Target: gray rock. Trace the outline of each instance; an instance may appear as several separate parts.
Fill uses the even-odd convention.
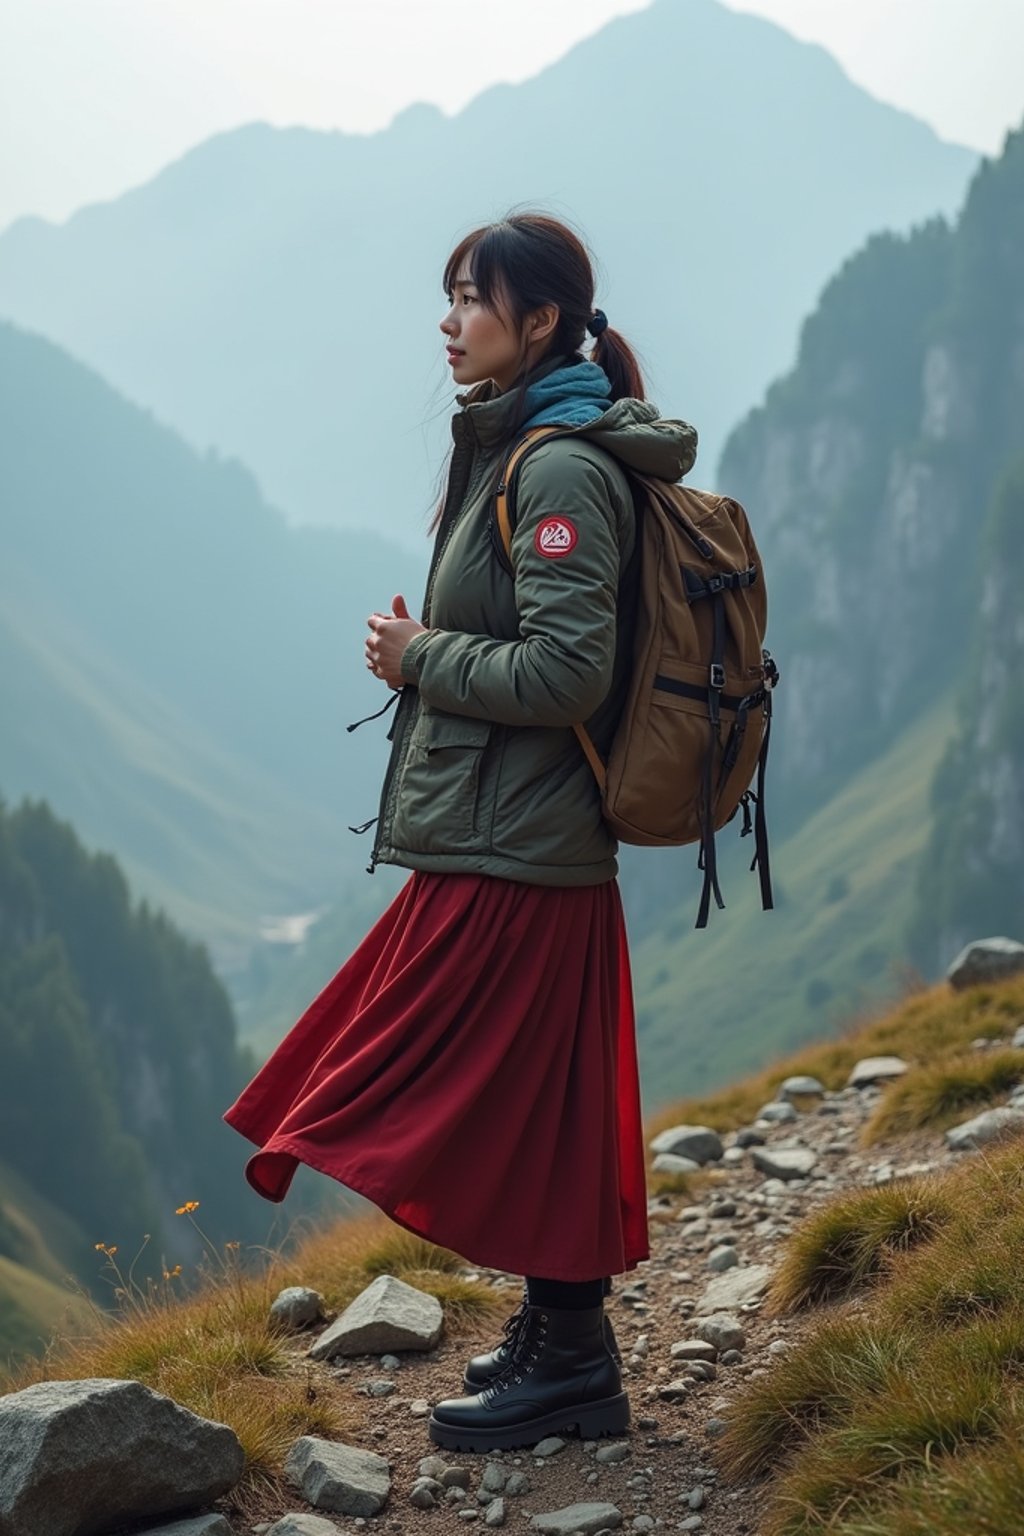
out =
[[[737,1213],[737,1206],[735,1200],[726,1198],[712,1201],[709,1210],[710,1217],[714,1220],[721,1220],[733,1218]]]
[[[706,1434],[711,1438],[717,1438],[725,1433],[727,1426],[726,1421],[718,1417],[712,1417],[706,1422],[705,1429]]]
[[[868,1087],[878,1082],[887,1081],[903,1075],[908,1069],[908,1064],[900,1058],[893,1056],[864,1058],[855,1065],[848,1078],[848,1086],[860,1089]]]
[[[704,1506],[706,1499],[706,1491],[703,1485],[698,1484],[690,1491],[687,1501],[690,1508],[695,1511],[700,1509]]]
[[[696,1359],[687,1362],[687,1372],[699,1381],[710,1381],[716,1378],[717,1370],[715,1365],[705,1360]]]
[[[652,1531],[655,1526],[655,1520],[651,1515],[642,1514],[634,1517],[631,1523],[631,1529],[637,1532],[643,1533]]]
[[[333,1522],[321,1516],[304,1512],[288,1512],[266,1529],[265,1536],[338,1536],[338,1526]],[[158,1533],[145,1532],[143,1536],[158,1536]]]
[[[384,1397],[393,1394],[397,1387],[392,1380],[385,1378],[377,1378],[366,1382],[366,1394],[373,1397]]]
[[[409,1502],[413,1507],[425,1510],[435,1508],[437,1504],[436,1494],[427,1485],[418,1485],[413,1487],[409,1495]]]
[[[313,1507],[356,1516],[373,1516],[382,1508],[390,1492],[391,1478],[387,1461],[370,1451],[314,1436],[301,1436],[291,1447],[284,1466],[285,1476]]]
[[[419,1460],[418,1471],[421,1477],[426,1477],[440,1480],[447,1468],[447,1464],[441,1456],[431,1455]]]
[[[670,1355],[673,1359],[686,1361],[699,1360],[714,1362],[719,1354],[716,1346],[702,1338],[695,1338],[681,1341],[673,1344],[670,1349]]]
[[[498,1528],[504,1525],[506,1517],[506,1507],[504,1499],[500,1496],[495,1496],[487,1508],[485,1516],[485,1525],[490,1528]]]
[[[689,1383],[679,1377],[659,1387],[657,1395],[661,1400],[669,1402],[679,1402],[689,1395],[690,1388]]]
[[[234,1536],[226,1518],[218,1512],[209,1512],[203,1515],[195,1516],[154,1527],[147,1527],[144,1536]],[[337,1536],[337,1529],[333,1526],[327,1536]],[[310,1536],[318,1536],[317,1532],[312,1532]]]
[[[719,1134],[707,1127],[682,1125],[664,1130],[650,1142],[650,1150],[656,1154],[667,1153],[688,1158],[702,1165],[722,1158],[724,1148]]]
[[[807,1177],[817,1164],[817,1154],[808,1148],[764,1148],[752,1148],[751,1158],[755,1166],[768,1177],[790,1180]]]
[[[532,1454],[536,1457],[546,1457],[554,1455],[562,1451],[566,1445],[566,1441],[558,1437],[546,1437],[533,1447]]]
[[[742,1363],[743,1357],[740,1350],[734,1348],[722,1352],[719,1358],[719,1364],[727,1367],[731,1367]]]
[[[584,1536],[595,1536],[598,1531],[615,1529],[621,1526],[623,1519],[622,1513],[615,1505],[606,1502],[575,1503],[557,1510],[533,1515],[530,1520],[530,1528],[541,1532],[543,1536],[570,1536],[576,1532],[582,1532]]]
[[[413,1399],[409,1405],[409,1411],[412,1416],[418,1418],[426,1417],[430,1412],[430,1403],[424,1399]]]
[[[954,990],[962,990],[970,986],[1002,979],[1024,972],[1024,945],[1006,937],[991,937],[970,943],[959,953],[947,970],[946,976]]]
[[[736,1131],[734,1138],[734,1145],[738,1148],[747,1148],[764,1144],[766,1139],[764,1133],[754,1127],[745,1127]]]
[[[382,1369],[391,1372],[400,1370],[402,1362],[398,1357],[392,1354],[385,1354],[381,1356],[379,1363]]]
[[[302,1286],[291,1286],[281,1290],[270,1305],[271,1317],[282,1322],[289,1328],[296,1331],[318,1322],[324,1316],[324,1297],[316,1290]]]
[[[698,1514],[692,1514],[678,1523],[677,1529],[686,1532],[690,1532],[698,1530],[702,1527],[703,1523],[702,1517]]]
[[[729,1311],[760,1299],[767,1289],[771,1272],[767,1265],[757,1264],[734,1269],[713,1278],[696,1308],[698,1316],[708,1316]]]
[[[475,1521],[479,1518],[479,1510],[472,1507],[461,1508],[458,1512],[458,1518],[467,1523]]]
[[[1015,1031],[1011,1041],[1011,1046],[1016,1049],[1024,1049],[1024,1025],[1020,1025]]]
[[[438,1342],[443,1324],[442,1308],[437,1299],[392,1276],[382,1274],[357,1296],[308,1351],[313,1359],[330,1359],[340,1355],[377,1354],[399,1350],[429,1350]]]
[[[447,1488],[458,1487],[468,1491],[471,1480],[471,1474],[469,1468],[458,1466],[446,1466],[443,1470],[441,1476],[442,1485]]]
[[[499,1462],[488,1462],[485,1466],[481,1480],[481,1488],[492,1493],[499,1494],[504,1491],[508,1478],[508,1472]]]
[[[785,1099],[764,1104],[756,1117],[760,1121],[771,1123],[789,1123],[797,1120],[798,1114],[794,1106]]]
[[[803,1075],[797,1075],[786,1078],[777,1091],[779,1098],[806,1096],[823,1096],[826,1090],[819,1080],[813,1076]]]
[[[655,1158],[652,1165],[653,1172],[671,1174],[691,1174],[699,1171],[700,1164],[689,1157],[680,1156],[673,1153],[661,1152]]]
[[[445,1502],[450,1505],[456,1505],[464,1503],[467,1498],[467,1489],[458,1485],[452,1485],[446,1488],[444,1496]]]
[[[202,1418],[169,1398],[134,1381],[111,1378],[87,1378],[80,1380],[42,1382],[0,1397],[0,1528],[5,1536],[68,1536],[81,1530],[106,1530],[135,1519],[184,1514],[225,1494],[242,1476],[245,1454],[231,1427]]]
[[[739,1262],[739,1256],[734,1244],[720,1244],[711,1250],[705,1261],[706,1267],[714,1273],[720,1273],[737,1266]]]
[[[504,1491],[506,1495],[515,1497],[524,1495],[531,1491],[531,1482],[528,1475],[520,1471],[513,1471],[509,1476]]]
[[[948,1130],[945,1137],[947,1145],[954,1150],[966,1150],[978,1148],[1005,1136],[1024,1132],[1024,1110],[1003,1106],[985,1111]]]
[[[619,1442],[599,1446],[595,1455],[595,1461],[604,1464],[612,1464],[620,1462],[628,1458],[630,1454],[629,1443]]]

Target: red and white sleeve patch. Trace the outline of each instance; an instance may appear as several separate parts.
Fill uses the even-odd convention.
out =
[[[559,559],[571,553],[578,541],[578,534],[575,526],[569,518],[562,516],[552,516],[543,520],[538,526],[535,533],[535,548],[540,555],[550,559]]]

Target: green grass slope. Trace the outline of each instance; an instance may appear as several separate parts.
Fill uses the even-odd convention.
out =
[[[84,1283],[91,1275],[83,1270],[91,1248],[89,1236],[71,1218],[38,1193],[25,1178],[6,1162],[0,1162],[0,1362],[38,1354],[55,1328],[84,1323],[89,1315],[88,1303],[74,1291],[67,1277],[74,1276]]]
[[[25,793],[44,798],[84,831],[94,846],[114,847],[132,885],[208,944],[222,966],[249,949],[262,915],[303,908],[316,894],[335,890],[340,856],[347,850],[342,819],[288,797],[252,763],[241,760],[143,683],[43,597],[4,581],[0,619],[0,714],[7,723],[0,763],[0,790],[10,801]]]
[[[733,823],[721,835],[725,911],[713,909],[707,930],[693,931],[695,903],[690,897],[673,910],[671,918],[636,947],[634,961],[642,1076],[648,1113],[672,1097],[702,1093],[834,1029],[842,1018],[890,999],[900,991],[904,935],[914,902],[914,869],[931,830],[928,806],[929,784],[954,726],[952,704],[942,703],[910,726],[897,742],[792,834],[772,845],[777,909],[762,913],[755,875],[747,874],[752,839],[740,839]]]

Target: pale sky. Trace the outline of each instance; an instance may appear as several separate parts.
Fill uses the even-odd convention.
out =
[[[85,203],[115,197],[217,131],[255,120],[366,132],[382,129],[403,106],[424,99],[453,114],[491,83],[528,78],[613,17],[644,9],[649,0],[250,0],[2,0],[0,7],[0,229],[24,212],[60,220]],[[726,0],[732,9],[755,12],[830,50],[854,79],[878,97],[923,117],[944,137],[993,153],[1024,116],[1024,0]]]

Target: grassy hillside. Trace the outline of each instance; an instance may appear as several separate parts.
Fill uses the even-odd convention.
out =
[[[681,1092],[703,1092],[825,1033],[850,1014],[893,998],[902,987],[902,940],[914,898],[913,871],[930,831],[928,800],[930,780],[954,726],[952,706],[945,702],[913,724],[884,756],[870,765],[796,831],[774,843],[771,855],[778,907],[762,913],[755,877],[747,872],[750,839],[741,840],[733,824],[722,832],[724,912],[713,910],[707,930],[694,932],[695,899],[673,908],[671,921],[637,945],[634,958],[643,1077],[649,1112]]]
[[[0,1160],[0,1362],[38,1353],[42,1344],[58,1326],[82,1323],[89,1310],[86,1302],[75,1295],[67,1280],[74,1275],[87,1245],[86,1236],[72,1218],[43,1197],[12,1165]]]

